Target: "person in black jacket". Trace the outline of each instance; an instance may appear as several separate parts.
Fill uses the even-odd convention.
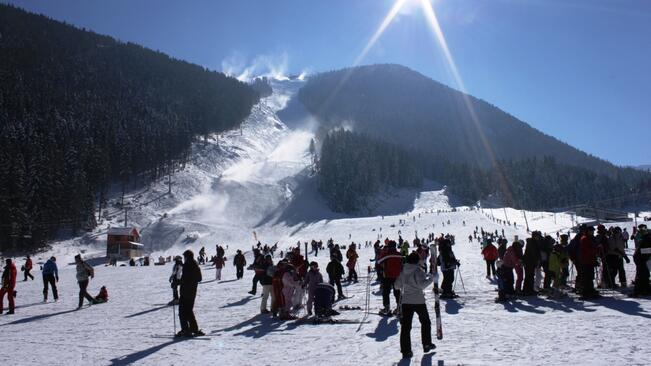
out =
[[[241,250],[237,250],[237,254],[234,256],[233,265],[236,266],[236,277],[238,280],[242,278],[243,278],[244,267],[246,266],[246,261],[245,257],[242,253]]]
[[[443,279],[441,287],[442,291],[440,298],[455,298],[459,296],[453,291],[454,276],[456,268],[461,264],[457,259],[452,250],[452,245],[450,239],[444,239],[439,241],[438,248],[439,246],[439,252],[438,265],[441,267],[441,271],[443,275]]]
[[[335,286],[336,284],[338,295],[338,299],[345,299],[342,288],[341,283],[341,279],[344,273],[344,269],[340,262],[337,259],[336,255],[331,255],[331,260],[328,264],[326,268],[326,272],[328,273],[330,285]]]
[[[184,261],[180,285],[179,314],[179,318],[181,326],[181,330],[177,333],[176,337],[183,337],[200,336],[205,334],[198,328],[196,319],[193,310],[198,285],[202,280],[201,270],[198,264],[194,258],[194,254],[191,250],[187,250],[183,253]]]
[[[535,272],[540,263],[540,250],[538,245],[538,241],[534,237],[526,239],[526,246],[523,258],[524,270],[525,274],[523,288],[523,294],[526,296],[535,295],[536,293],[534,290]]]

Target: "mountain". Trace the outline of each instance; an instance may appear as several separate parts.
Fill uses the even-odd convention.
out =
[[[451,161],[484,167],[491,166],[491,150],[495,160],[523,160],[531,158],[553,157],[559,162],[581,167],[614,176],[618,168],[607,161],[592,156],[535,129],[511,115],[486,102],[448,87],[404,66],[392,64],[383,64],[357,67],[322,73],[309,78],[299,95],[300,101],[327,126],[350,125],[354,131],[369,134],[405,147],[424,151],[432,156],[443,157]],[[464,98],[469,98],[479,122],[477,126],[464,103]]]
[[[532,209],[551,209],[629,195],[633,192],[651,190],[651,175],[629,168],[622,168],[590,155],[539,131],[487,102],[459,92],[400,65],[370,65],[328,72],[311,77],[299,93],[299,101],[318,119],[321,126],[320,140],[324,141],[321,153],[319,176],[320,191],[334,210],[354,211],[364,208],[367,198],[385,186],[397,188],[413,185],[424,177],[448,185],[449,191],[470,203],[487,198],[496,199],[513,207]],[[391,181],[383,174],[401,174],[400,179]],[[410,161],[408,169],[397,169],[406,159]],[[382,146],[381,150],[394,152],[390,154],[378,154],[376,146]],[[374,156],[373,160],[362,162],[358,157]],[[339,129],[349,130],[346,135],[332,133]],[[342,172],[355,172],[343,178]],[[352,195],[358,199],[344,198]],[[466,107],[472,105],[472,112]]]
[[[0,5],[0,147],[0,245],[37,245],[53,237],[60,227],[89,228],[95,226],[95,208],[103,204],[111,184],[118,183],[124,191],[128,184],[150,182],[177,169],[186,162],[188,148],[195,137],[228,130],[238,126],[259,99],[259,94],[249,86],[233,78],[131,43],[125,43],[6,5]]]

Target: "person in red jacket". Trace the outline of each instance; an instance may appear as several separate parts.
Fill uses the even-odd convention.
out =
[[[9,310],[7,314],[14,314],[15,308],[15,304],[14,300],[15,296],[15,289],[17,274],[16,268],[11,259],[6,259],[6,265],[3,272],[2,277],[2,286],[0,289],[0,314],[3,314],[4,298],[5,294],[8,295]]]
[[[498,257],[498,250],[493,244],[491,240],[488,240],[486,247],[482,250],[482,254],[486,263],[486,267],[487,273],[486,278],[491,280],[491,272],[492,270],[492,275],[495,279],[497,277],[496,272],[495,263]]]
[[[23,267],[24,273],[24,281],[27,281],[28,277],[34,280],[34,276],[30,273],[33,268],[33,263],[30,256],[28,255],[27,254],[26,261]]]
[[[583,236],[581,237],[579,245],[579,264],[580,276],[582,283],[581,293],[582,293],[581,299],[591,299],[600,297],[599,292],[594,287],[594,268],[597,261],[597,257],[599,250],[594,238],[594,227],[588,226]]]
[[[380,257],[378,260],[378,264],[382,266],[383,270],[382,289],[383,302],[384,308],[381,313],[386,314],[390,314],[390,293],[392,289],[396,301],[396,305],[399,306],[400,302],[400,290],[394,287],[394,283],[401,273],[402,265],[402,257],[396,248],[396,241],[389,241],[387,250],[382,252]],[[396,313],[400,310],[397,306],[395,313]]]

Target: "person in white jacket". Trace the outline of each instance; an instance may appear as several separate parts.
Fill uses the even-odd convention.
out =
[[[281,319],[287,320],[290,319],[294,319],[297,318],[291,315],[291,311],[293,304],[293,300],[294,292],[300,287],[300,283],[296,277],[296,273],[294,267],[288,264],[286,271],[283,275],[282,279],[283,287],[282,292],[284,299],[284,306],[283,313]]]
[[[433,283],[433,279],[421,269],[418,265],[420,258],[417,253],[413,252],[407,257],[407,261],[395,283],[394,287],[401,290],[401,323],[400,344],[402,356],[406,358],[410,358],[414,355],[411,350],[411,330],[414,313],[418,314],[419,320],[421,324],[421,336],[424,352],[426,353],[435,348],[431,336],[431,323],[426,305],[423,290]]]

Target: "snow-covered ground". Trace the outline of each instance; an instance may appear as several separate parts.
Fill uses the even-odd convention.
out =
[[[56,244],[51,251],[38,255],[37,261],[56,254],[60,268],[60,302],[42,303],[40,272],[35,270],[36,281],[19,282],[16,315],[1,315],[0,365],[163,364],[279,365],[300,362],[318,362],[328,365],[451,365],[540,364],[623,365],[648,364],[651,354],[646,344],[650,336],[651,299],[630,299],[617,292],[593,302],[582,302],[572,297],[558,301],[531,297],[504,304],[495,304],[495,285],[487,279],[478,243],[466,240],[477,225],[487,231],[504,230],[507,238],[526,237],[525,214],[530,228],[552,234],[559,230],[566,231],[573,223],[570,215],[500,209],[475,210],[454,206],[441,188],[429,183],[423,192],[400,192],[392,197],[385,197],[367,217],[350,217],[330,212],[317,194],[309,174],[308,144],[313,134],[308,115],[303,124],[286,125],[277,115],[300,86],[300,81],[274,83],[275,93],[256,106],[241,131],[232,131],[193,148],[192,163],[174,177],[173,195],[162,195],[168,190],[163,181],[129,197],[135,208],[128,219],[141,227],[144,243],[154,256],[180,254],[186,247],[197,251],[202,245],[213,255],[215,244],[229,245],[226,254],[229,261],[220,281],[214,281],[214,270],[203,267],[204,282],[200,285],[195,311],[200,326],[210,338],[178,341],[171,337],[174,331],[173,308],[164,305],[172,298],[168,282],[171,266],[127,267],[98,267],[89,289],[93,295],[105,284],[111,297],[109,303],[76,310],[78,292],[71,257],[82,250],[86,257],[102,256],[107,225],[120,225],[121,214],[115,209],[99,229],[82,237]],[[411,334],[415,358],[401,361],[398,321],[357,310],[343,311],[339,318],[351,320],[347,323],[314,325],[308,322],[278,321],[259,315],[260,296],[249,296],[252,272],[247,270],[243,280],[235,281],[235,270],[230,264],[236,248],[250,252],[254,230],[263,243],[278,243],[282,251],[299,241],[331,239],[345,245],[390,237],[450,233],[458,238],[454,250],[461,261],[462,282],[455,283],[460,299],[442,301],[444,339],[437,342],[436,353],[422,355],[417,319]],[[368,265],[373,254],[372,248],[360,249],[360,283],[344,287],[351,298],[337,304],[364,307]],[[370,310],[375,313],[381,306],[378,283],[371,282]],[[328,260],[324,252],[308,258],[319,262],[323,273]],[[496,222],[507,218],[517,223],[517,228]],[[626,267],[629,281],[634,277],[633,265]],[[428,291],[428,301],[433,312],[432,294]]]

